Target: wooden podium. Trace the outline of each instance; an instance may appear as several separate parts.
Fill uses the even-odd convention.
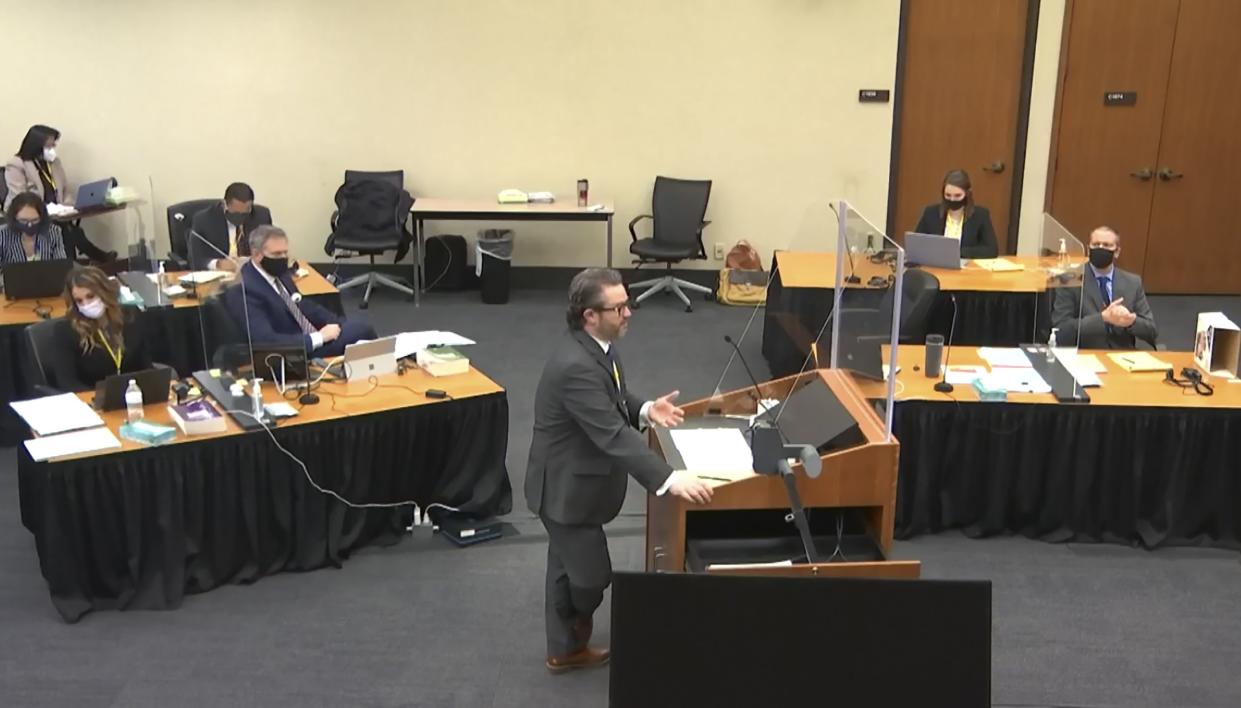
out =
[[[850,374],[842,370],[821,369],[760,384],[761,397],[785,401],[806,386],[822,386],[839,402],[835,414],[851,416],[856,424],[847,439],[821,448],[822,473],[814,480],[807,477],[801,464],[794,465],[796,486],[811,525],[819,562],[806,562],[796,527],[787,520],[791,500],[780,475],[738,475],[736,480],[717,484],[711,504],[695,506],[670,495],[648,495],[646,522],[646,571],[651,572],[701,572],[746,575],[781,575],[835,577],[918,578],[921,562],[889,560],[893,532],[899,448],[898,441],[885,439],[883,423]],[[684,428],[744,427],[748,424],[730,416],[752,415],[757,409],[757,395],[752,387],[687,404]],[[668,430],[650,430],[650,444],[676,468],[684,465]],[[789,440],[819,446],[829,441]],[[782,566],[772,562],[781,557],[787,559]],[[704,562],[711,553],[717,562]],[[802,562],[786,563],[794,556]]]

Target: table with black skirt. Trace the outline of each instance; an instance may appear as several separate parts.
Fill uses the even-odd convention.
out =
[[[265,431],[241,432],[230,422],[230,433],[184,439],[163,446],[145,447],[123,440],[123,450],[44,462],[33,462],[24,445],[17,450],[22,524],[33,533],[40,565],[55,609],[71,623],[94,609],[174,609],[186,596],[228,584],[249,583],[274,573],[339,566],[359,547],[397,543],[412,517],[412,506],[355,509],[315,489],[311,481],[356,503],[416,501],[423,508],[435,502],[479,518],[511,512],[512,492],[505,464],[508,428],[508,405],[505,391],[477,372],[433,381],[423,372],[381,377],[386,384],[363,396],[342,384],[323,384],[320,404],[303,408],[300,422],[290,421],[274,429],[275,440],[304,463],[305,468],[283,453]],[[433,402],[417,394],[431,383],[457,397]],[[167,421],[166,408],[147,406],[149,420]],[[103,414],[114,432],[125,411]],[[330,385],[351,393],[332,402]]]

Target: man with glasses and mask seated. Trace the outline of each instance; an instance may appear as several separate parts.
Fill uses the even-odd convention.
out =
[[[1089,262],[1084,268],[1082,288],[1056,288],[1053,294],[1052,327],[1057,328],[1057,342],[1067,346],[1076,342],[1080,349],[1111,349],[1132,350],[1137,348],[1137,340],[1143,340],[1154,349],[1157,337],[1156,324],[1139,275],[1119,269],[1115,264],[1121,255],[1120,236],[1110,227],[1100,226],[1090,234]]]
[[[251,186],[238,182],[229,185],[226,189],[223,201],[194,215],[191,223],[192,231],[212,245],[210,247],[191,234],[188,238],[191,267],[195,270],[213,270],[236,271],[241,258],[251,255],[247,237],[256,227],[273,224],[270,211],[265,207],[254,204],[255,196]],[[221,257],[226,252],[229,258]]]
[[[226,291],[225,303],[238,327],[245,331],[247,326],[253,345],[302,345],[311,357],[331,358],[343,355],[346,345],[377,338],[374,328],[366,322],[347,320],[312,301],[302,298],[295,285],[288,258],[289,240],[283,229],[269,225],[261,225],[248,235],[248,245],[251,256],[240,268],[243,287],[233,286]]]

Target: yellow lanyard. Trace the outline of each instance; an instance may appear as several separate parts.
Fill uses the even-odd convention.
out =
[[[102,331],[98,331],[99,340],[100,339],[114,363],[118,374],[121,373],[121,364],[123,356],[123,342],[119,345],[117,349],[113,350]]]
[[[36,167],[42,175],[52,187],[54,190],[58,189],[58,185],[50,173],[50,166],[41,166],[36,162]]]
[[[614,360],[612,363],[612,369],[615,381],[618,388],[620,388],[620,376],[619,371]]]

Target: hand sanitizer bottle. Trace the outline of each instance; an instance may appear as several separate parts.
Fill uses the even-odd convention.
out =
[[[253,410],[252,411],[253,416],[257,419],[262,420],[264,414],[261,387],[262,378],[255,378],[252,383],[252,389],[251,393]]]
[[[131,423],[141,420],[143,415],[143,393],[133,378],[128,383],[124,396],[127,412],[127,420]]]
[[[1068,259],[1066,239],[1063,238],[1059,239],[1058,260],[1058,264],[1060,268],[1067,268],[1069,264]]]
[[[1050,363],[1055,361],[1054,349],[1057,347],[1057,338],[1056,336],[1057,328],[1052,328],[1050,334],[1047,347],[1046,356],[1046,361]]]

